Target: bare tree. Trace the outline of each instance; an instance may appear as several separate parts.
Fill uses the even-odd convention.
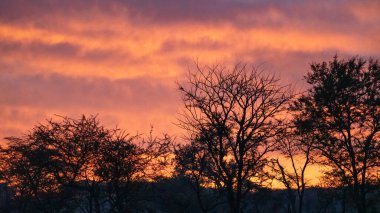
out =
[[[221,65],[201,67],[197,64],[196,70],[189,73],[186,83],[179,85],[185,107],[185,111],[180,121],[180,126],[188,131],[190,140],[196,141],[201,148],[207,152],[207,170],[205,178],[212,181],[212,183],[225,191],[231,212],[241,212],[241,204],[246,194],[257,185],[262,183],[265,173],[263,169],[267,164],[266,154],[273,149],[273,138],[283,132],[281,116],[286,104],[291,97],[288,87],[280,86],[278,80],[273,76],[264,74],[246,65],[238,64],[230,70]]]
[[[303,209],[303,199],[306,187],[307,187],[306,176],[306,172],[308,167],[313,161],[312,150],[313,138],[306,134],[300,134],[291,129],[290,132],[283,137],[278,139],[277,148],[281,156],[287,158],[290,162],[290,166],[284,166],[283,162],[277,158],[272,161],[274,170],[277,174],[276,179],[282,183],[286,187],[287,195],[292,211],[295,212],[302,213]],[[296,202],[294,190],[298,199],[298,204],[296,208]]]
[[[213,180],[209,179],[207,173],[210,169],[208,168],[210,160],[210,156],[205,147],[199,146],[200,142],[192,141],[190,144],[178,145],[175,150],[176,171],[176,175],[180,177],[184,177],[188,182],[192,189],[195,193],[198,204],[200,208],[203,213],[209,212],[219,205],[226,203],[221,197],[222,193],[219,193],[217,187],[213,186]]]
[[[313,146],[323,158],[322,163],[329,166],[338,171],[344,184],[352,189],[352,195],[357,208],[360,213],[366,212],[366,196],[368,192],[368,187],[380,165],[379,157],[380,143],[380,70],[378,61],[369,59],[368,61],[355,57],[347,61],[336,58],[329,62],[313,63],[311,66],[311,70],[306,77],[307,82],[312,86],[307,93],[298,99],[293,107],[293,111],[297,113],[296,120],[297,128],[302,132],[312,131],[315,139]]]

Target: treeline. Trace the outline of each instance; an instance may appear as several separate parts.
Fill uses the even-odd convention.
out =
[[[79,120],[66,117],[37,125],[23,136],[6,138],[7,144],[0,148],[0,177],[3,184],[0,193],[0,209],[5,212],[224,212],[291,212],[295,213],[310,212],[379,212],[380,179],[379,175],[380,161],[380,68],[377,60],[356,57],[346,60],[340,60],[335,56],[332,61],[312,64],[305,78],[310,88],[302,93],[295,93],[290,85],[281,85],[278,78],[241,63],[231,68],[220,65],[206,66],[197,65],[195,70],[189,71],[186,81],[178,84],[183,99],[184,107],[177,124],[188,132],[185,143],[177,143],[167,135],[131,135],[120,129],[108,129],[101,125],[95,116],[82,116]],[[312,188],[306,177],[312,164],[323,166],[326,171],[317,188]],[[271,189],[274,180],[282,184],[284,190]]]

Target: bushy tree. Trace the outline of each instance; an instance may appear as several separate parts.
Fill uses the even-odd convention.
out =
[[[2,175],[5,182],[16,190],[16,196],[20,201],[20,212],[30,212],[43,210],[45,212],[66,211],[70,212],[80,210],[84,212],[103,212],[107,210],[114,212],[123,212],[134,207],[131,203],[137,201],[132,199],[138,190],[137,183],[153,179],[154,172],[161,171],[168,153],[170,141],[166,136],[162,139],[150,137],[147,139],[138,141],[139,136],[129,136],[118,129],[114,130],[104,128],[99,122],[95,116],[83,116],[79,119],[73,119],[65,117],[58,121],[48,120],[47,124],[40,124],[34,127],[29,133],[22,137],[14,137],[8,138],[8,144],[1,149]]]
[[[377,60],[370,59],[366,60],[358,57],[355,57],[348,60],[339,60],[337,56],[331,61],[311,64],[311,71],[307,74],[306,79],[311,87],[305,94],[298,98],[293,107],[293,111],[297,114],[295,118],[298,130],[301,132],[308,133],[312,132],[314,139],[313,148],[318,149],[317,155],[322,156],[321,163],[331,166],[340,176],[345,185],[350,188],[357,208],[360,213],[366,212],[366,196],[368,192],[369,186],[374,179],[380,165],[379,157],[380,141],[380,68]]]

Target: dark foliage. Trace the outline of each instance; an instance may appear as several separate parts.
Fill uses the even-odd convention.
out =
[[[295,118],[299,134],[311,134],[314,139],[313,147],[318,151],[313,155],[320,156],[320,163],[330,166],[344,186],[348,187],[351,195],[359,212],[366,212],[367,200],[367,195],[370,185],[379,178],[377,173],[380,165],[379,157],[380,143],[380,69],[378,61],[370,59],[366,60],[356,57],[349,60],[339,60],[336,56],[331,62],[313,63],[306,79],[311,86],[307,93],[301,96],[294,104],[292,110],[297,114]]]
[[[22,138],[8,138],[9,144],[1,150],[2,174],[3,181],[15,191],[15,202],[19,212],[54,212],[58,211],[69,212],[77,211],[86,212],[124,212],[128,209],[137,209],[139,199],[138,192],[143,189],[145,184],[138,184],[142,181],[151,179],[151,174],[160,169],[165,165],[163,160],[167,157],[170,139],[166,136],[162,139],[150,137],[139,142],[139,136],[129,136],[118,130],[105,129],[94,116],[88,117],[83,117],[77,120],[65,117],[60,121],[49,120],[46,125],[38,125]]]

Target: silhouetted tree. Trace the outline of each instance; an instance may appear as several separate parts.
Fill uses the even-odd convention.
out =
[[[340,200],[340,204],[341,212],[345,213],[348,205],[346,204],[353,204],[352,199],[348,200],[347,194],[347,190],[349,189],[346,184],[348,182],[352,182],[352,180],[345,180],[341,178],[348,178],[346,177],[341,172],[341,171],[335,168],[330,168],[329,170],[322,172],[324,173],[320,181],[319,185],[326,190],[319,190],[319,193],[317,193],[321,196],[318,198],[319,202],[319,208],[323,209],[327,209],[328,206],[332,204],[334,200]],[[323,208],[323,203],[328,204],[328,205],[324,206],[327,208]]]
[[[96,173],[106,184],[107,197],[111,206],[110,211],[113,212],[126,212],[127,210],[136,209],[141,198],[140,191],[141,182],[149,180],[150,181],[160,177],[160,172],[165,170],[170,161],[168,160],[170,152],[171,139],[166,135],[162,138],[153,137],[151,136],[140,142],[136,141],[141,137],[137,136],[129,136],[123,133],[116,132],[112,140],[107,141],[100,146],[100,154],[97,162]]]
[[[293,107],[293,111],[299,113],[295,117],[298,129],[302,132],[312,132],[315,139],[313,146],[323,158],[322,163],[331,166],[343,177],[340,179],[346,183],[343,183],[352,189],[352,195],[357,208],[360,213],[366,212],[366,197],[368,190],[368,185],[372,180],[375,171],[379,169],[380,132],[380,70],[378,61],[370,59],[366,60],[356,57],[347,60],[339,60],[336,56],[331,62],[313,63],[311,66],[311,70],[306,77],[307,82],[312,86],[307,93],[303,95],[297,100]]]
[[[100,195],[100,189],[101,179],[95,174],[96,160],[99,155],[99,149],[100,145],[106,142],[110,137],[110,131],[101,126],[95,116],[87,117],[83,116],[79,119],[73,119],[65,117],[60,121],[51,120],[41,129],[40,136],[36,141],[40,141],[41,145],[48,149],[53,150],[55,154],[50,159],[50,169],[56,179],[62,186],[66,190],[78,190],[86,197],[87,201],[86,212],[101,212]],[[84,204],[84,200],[79,200],[80,204]]]
[[[49,171],[48,166],[49,162],[46,157],[50,154],[49,152],[35,143],[29,143],[24,140],[14,138],[10,138],[11,142],[8,147],[1,150],[2,176],[3,179],[6,184],[14,188],[16,195],[16,206],[19,212],[25,212],[48,211],[49,208],[53,208],[51,201],[53,194],[58,190],[56,181]],[[28,140],[35,136],[30,134]]]
[[[280,115],[284,110],[287,102],[291,96],[287,87],[279,86],[277,79],[270,75],[265,75],[254,68],[249,68],[245,65],[238,64],[231,71],[220,65],[208,67],[201,67],[197,65],[197,69],[189,74],[186,83],[180,85],[180,90],[183,95],[183,101],[185,105],[185,111],[179,125],[188,131],[190,140],[195,142],[206,153],[207,165],[203,178],[225,191],[231,212],[240,212],[242,201],[247,193],[251,191],[256,185],[260,185],[266,174],[263,169],[267,164],[266,154],[273,149],[273,138],[284,131]],[[199,166],[190,167],[190,169],[199,169]]]
[[[138,177],[137,173],[144,169],[140,167],[141,156],[140,155],[140,151],[136,144],[132,143],[135,137],[129,137],[126,135],[117,135],[115,139],[107,141],[100,146],[100,154],[97,160],[96,175],[102,178],[102,180],[106,182],[106,191],[108,200],[111,205],[111,210],[115,212],[124,212],[129,200],[137,196],[133,194],[133,183]]]
[[[205,213],[210,211],[219,205],[225,203],[221,196],[221,193],[215,193],[219,188],[212,185],[214,184],[213,180],[209,179],[207,172],[210,171],[208,162],[210,162],[210,158],[209,154],[199,142],[195,141],[191,141],[191,144],[179,145],[175,151],[176,169],[176,175],[179,177],[183,177],[187,180],[195,194],[201,211]]]
[[[48,120],[47,124],[40,124],[34,127],[28,134],[21,138],[13,137],[7,138],[9,142],[9,146],[3,150],[5,160],[9,183],[15,186],[20,195],[26,193],[31,197],[45,203],[41,206],[46,206],[46,201],[41,201],[39,194],[45,194],[53,190],[58,193],[69,193],[68,197],[73,206],[77,200],[73,198],[76,191],[86,192],[83,196],[87,197],[88,203],[86,212],[100,212],[100,179],[94,173],[94,161],[97,157],[100,144],[108,140],[109,136],[109,131],[99,124],[95,116],[87,117],[84,116],[80,119],[76,120],[65,117],[60,121]],[[81,199],[78,204],[80,208],[84,202]],[[32,211],[28,208],[27,212]]]
[[[161,172],[167,161],[170,139],[166,136],[161,139],[150,136],[139,143],[135,141],[137,136],[129,137],[120,131],[107,129],[100,125],[95,116],[87,117],[83,116],[79,119],[73,119],[65,117],[58,121],[48,120],[47,124],[38,124],[26,136],[18,138],[14,137],[8,138],[8,145],[1,150],[1,173],[5,182],[16,189],[16,198],[21,201],[19,207],[21,212],[32,212],[36,211],[55,212],[59,210],[71,212],[76,211],[100,213],[109,210],[113,212],[124,212],[132,209],[130,198],[134,198],[140,182],[151,180]]]
[[[279,158],[273,159],[273,169],[277,174],[276,179],[280,181],[286,187],[288,200],[289,200],[292,212],[302,213],[303,209],[303,200],[305,189],[307,185],[305,177],[308,166],[312,163],[313,159],[312,153],[313,137],[307,134],[297,132],[293,128],[289,128],[289,133],[284,135],[277,140],[277,148],[282,157],[287,158],[290,162],[290,166],[284,166],[283,162]],[[296,208],[295,192],[298,199],[298,204]]]

